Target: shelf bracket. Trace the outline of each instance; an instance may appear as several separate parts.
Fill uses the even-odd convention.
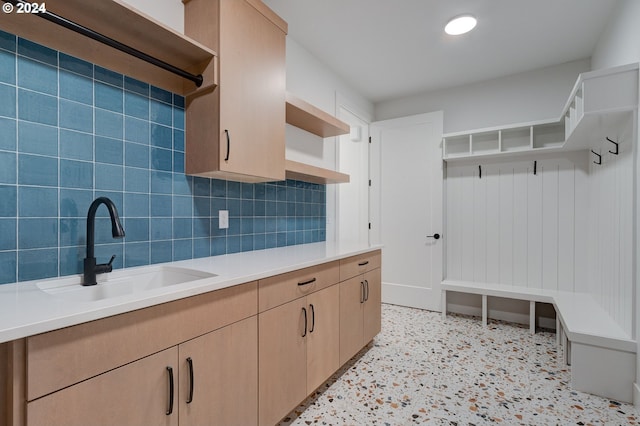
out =
[[[595,164],[600,165],[602,164],[601,155],[592,150],[591,149],[591,153],[592,153],[598,157],[598,160],[593,162]]]
[[[615,155],[619,155],[619,143],[614,141],[607,137],[606,136],[606,140],[610,142],[615,145],[615,152],[610,150],[608,152],[613,154]]]

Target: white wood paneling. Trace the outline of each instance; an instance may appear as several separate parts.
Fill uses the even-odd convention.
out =
[[[447,164],[446,195],[447,229],[447,279],[493,283],[556,290],[573,290],[576,286],[577,270],[586,266],[586,251],[576,248],[576,235],[586,233],[587,200],[584,189],[578,186],[586,185],[587,156],[583,153],[573,152],[560,155],[511,160],[496,159],[482,164],[482,178],[478,177],[478,163],[461,163]],[[585,227],[579,232],[575,231],[578,225]],[[534,161],[538,161],[534,176]]]
[[[599,303],[626,332],[633,334],[633,218],[633,204],[634,196],[633,187],[634,173],[632,137],[633,131],[633,120],[628,120],[609,136],[619,143],[619,155],[608,152],[615,151],[614,145],[606,141],[602,141],[593,150],[602,154],[602,164],[593,164],[595,156],[591,156],[589,166],[590,210],[589,225],[589,290]]]

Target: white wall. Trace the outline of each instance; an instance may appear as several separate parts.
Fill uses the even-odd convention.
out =
[[[444,133],[469,130],[503,125],[558,118],[579,73],[591,70],[588,58],[563,64],[485,81],[438,91],[419,94],[409,97],[376,104],[375,113],[376,121],[438,110],[444,110]]]
[[[122,0],[142,12],[181,33],[184,33],[184,8],[181,0]]]
[[[334,73],[290,37],[287,37],[287,90],[296,96],[333,115],[337,115],[338,109],[341,105],[355,114],[366,122],[372,121],[373,113],[373,104],[353,90]],[[286,135],[286,155],[288,159],[307,163],[316,166],[334,170],[338,170],[338,153],[337,148],[338,138],[334,137],[324,139],[287,124]],[[335,223],[337,219],[337,190],[336,185],[327,185],[327,240],[334,240],[337,236]]]
[[[623,65],[640,61],[640,26],[638,22],[640,18],[640,2],[636,0],[620,0],[612,12],[610,19],[601,36],[598,41],[592,57],[592,69],[598,69],[607,68],[619,65]]]

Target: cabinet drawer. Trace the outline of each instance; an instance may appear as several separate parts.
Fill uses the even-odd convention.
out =
[[[335,284],[339,282],[339,262],[335,261],[267,278],[259,281],[259,313],[264,311]]]
[[[340,260],[340,282],[371,270],[381,267],[381,251],[379,250],[374,251]]]
[[[27,397],[29,401],[144,357],[257,313],[257,283],[253,282],[207,293],[54,331],[27,338]]]

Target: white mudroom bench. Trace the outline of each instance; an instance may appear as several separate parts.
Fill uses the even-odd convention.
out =
[[[633,387],[636,374],[636,343],[622,327],[615,322],[590,294],[548,290],[478,282],[446,280],[441,283],[442,301],[442,318],[446,319],[447,309],[447,292],[456,292],[482,295],[482,321],[486,326],[488,314],[488,297],[497,297],[529,301],[530,305],[530,332],[535,334],[535,302],[549,303],[553,305],[556,313],[557,344],[562,346],[565,362],[571,366],[571,388],[620,401],[633,402]]]

